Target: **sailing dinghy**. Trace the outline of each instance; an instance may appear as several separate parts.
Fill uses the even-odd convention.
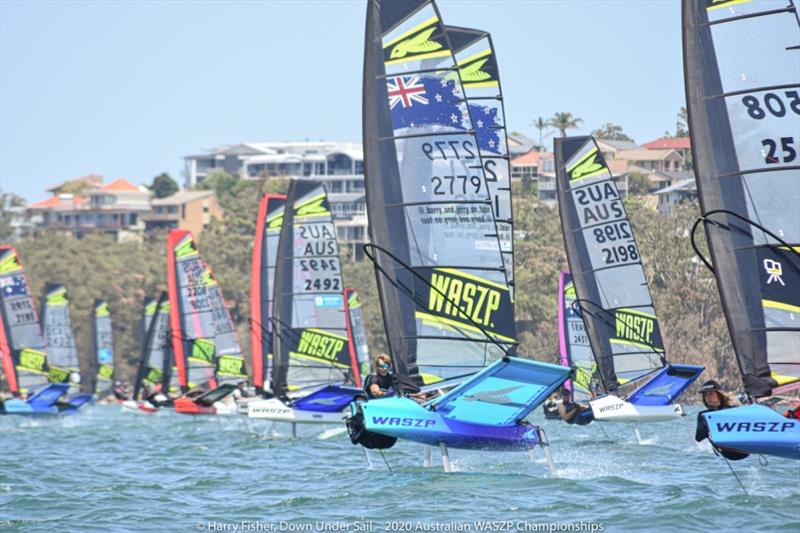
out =
[[[683,409],[675,401],[702,372],[703,366],[668,364],[658,322],[642,264],[640,252],[615,182],[594,139],[588,136],[560,138],[555,140],[555,152],[559,209],[566,251],[576,295],[574,305],[580,310],[598,370],[599,384],[597,396],[588,402],[595,421],[648,422],[676,419],[683,415]]]
[[[114,364],[114,353],[112,323],[108,303],[101,299],[95,299],[92,318],[92,352],[94,359],[92,367],[94,376],[92,389],[99,396],[113,396]]]
[[[123,402],[123,411],[151,414],[156,412],[161,407],[172,407],[172,402],[168,397],[170,379],[173,373],[171,366],[171,350],[169,323],[169,307],[168,296],[166,292],[162,292],[158,300],[147,296],[144,301],[141,329],[142,343],[140,347],[140,357],[133,388],[133,399]]]
[[[8,387],[14,398],[3,402],[0,414],[37,415],[57,415],[63,410],[71,411],[75,410],[60,399],[66,394],[69,387],[67,383],[53,383],[50,378],[48,362],[38,314],[26,275],[15,248],[3,244],[0,248],[0,358]]]
[[[683,41],[686,95],[701,214],[695,228],[702,222],[711,256],[703,261],[714,271],[743,386],[750,405],[703,413],[700,421],[706,424],[710,441],[718,450],[752,454],[764,454],[800,459],[800,419],[787,417],[767,406],[775,401],[786,406],[784,396],[800,390],[800,155],[800,23],[795,2],[785,0],[684,2]]]
[[[294,180],[290,184],[281,218],[279,242],[275,254],[274,283],[270,333],[272,338],[272,366],[270,374],[270,398],[246,402],[248,417],[293,423],[293,432],[297,423],[337,423],[343,420],[343,411],[361,390],[355,386],[359,379],[359,369],[346,310],[338,246],[327,194],[322,184],[306,180]],[[256,316],[264,317],[263,304],[270,301],[268,294]]]
[[[167,271],[170,325],[173,355],[178,374],[178,380],[183,396],[173,401],[176,413],[198,415],[232,413],[228,408],[220,405],[219,413],[215,404],[233,392],[237,385],[226,383],[218,386],[216,371],[216,327],[214,319],[214,304],[212,300],[212,287],[215,283],[207,266],[200,256],[191,232],[187,230],[173,229],[168,233],[167,246]]]
[[[395,376],[394,397],[354,402],[348,424],[351,440],[369,448],[388,448],[399,438],[442,447],[445,470],[449,469],[447,448],[527,450],[544,443],[541,430],[524,420],[568,375],[568,368],[509,356],[515,345],[510,231],[501,235],[502,222],[511,220],[507,177],[502,102],[494,55],[488,33],[444,27],[434,1],[369,1],[367,10],[363,114],[367,203],[371,244],[364,249],[374,263],[387,339]],[[433,397],[421,404],[409,396],[417,391]],[[454,57],[449,30],[460,47]]]

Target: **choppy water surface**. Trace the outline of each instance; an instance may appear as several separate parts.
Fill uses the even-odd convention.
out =
[[[289,426],[237,417],[196,418],[168,413],[151,416],[122,413],[118,406],[96,406],[77,416],[47,420],[0,416],[0,527],[30,531],[315,531],[367,531],[479,531],[480,525],[526,531],[654,531],[698,530],[800,531],[800,462],[771,458],[765,467],[756,457],[732,464],[747,492],[746,496],[723,460],[693,442],[694,415],[680,421],[640,426],[643,442],[640,446],[631,425],[610,424],[573,427],[540,419],[550,439],[558,476],[551,477],[543,453],[484,453],[450,450],[455,473],[444,474],[435,449],[432,468],[422,468],[423,452],[420,446],[403,441],[385,453],[391,472],[376,451],[367,456],[336,426],[302,426],[294,439]]]

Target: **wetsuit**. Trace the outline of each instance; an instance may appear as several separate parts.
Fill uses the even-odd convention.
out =
[[[370,389],[373,384],[377,384],[380,389],[387,391],[392,388],[394,381],[392,375],[388,373],[382,376],[376,373],[371,373],[366,379],[364,385],[364,389],[369,399],[374,399],[379,397],[373,395]]]
[[[569,424],[587,425],[594,419],[591,407],[582,407],[578,404],[572,401],[564,401],[563,405],[566,412],[569,412],[577,408],[578,412],[568,420],[564,420]]]
[[[698,443],[705,439],[709,438],[709,431],[707,423],[705,419],[702,415],[707,413],[716,411],[720,409],[709,409],[698,413],[697,423],[695,439]],[[714,446],[714,449],[726,458],[730,460],[740,460],[749,456],[749,454],[735,451]]]

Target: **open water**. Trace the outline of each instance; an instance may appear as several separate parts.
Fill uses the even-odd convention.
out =
[[[264,531],[278,533],[303,531],[396,532],[460,531],[800,531],[800,462],[772,458],[765,464],[756,457],[731,464],[744,487],[744,491],[722,458],[693,442],[694,414],[678,421],[640,426],[641,445],[631,425],[594,423],[583,428],[538,419],[548,434],[557,475],[551,476],[544,454],[450,451],[454,472],[444,474],[437,449],[432,452],[433,466],[424,469],[422,446],[402,441],[385,453],[386,462],[375,450],[367,456],[336,426],[301,426],[295,439],[289,425],[231,417],[194,418],[169,412],[149,416],[124,413],[116,406],[90,406],[84,414],[47,420],[0,416],[0,528],[27,531]]]

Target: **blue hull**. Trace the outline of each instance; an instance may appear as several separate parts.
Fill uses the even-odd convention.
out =
[[[518,451],[529,450],[541,443],[539,428],[535,426],[521,425],[500,426],[462,422],[447,418],[418,404],[409,398],[386,398],[378,401],[366,402],[360,404],[364,417],[365,426],[368,431],[387,436],[409,440],[434,446],[444,443],[449,447],[464,449]]]
[[[57,404],[58,400],[70,388],[66,383],[50,384],[39,391],[26,401],[15,399],[6,400],[3,405],[5,414],[32,416],[39,416],[68,415],[77,413],[81,406],[94,400],[93,395],[85,394],[74,395],[66,404]]]
[[[3,405],[5,414],[14,415],[25,415],[29,416],[42,415],[47,415],[51,416],[60,414],[58,408],[54,406],[32,405],[26,401],[15,399],[5,400]]]
[[[717,447],[745,453],[771,455],[792,459],[800,460],[800,420],[787,418],[767,407],[759,405],[746,406],[705,413],[703,414],[709,429],[709,440]]]

